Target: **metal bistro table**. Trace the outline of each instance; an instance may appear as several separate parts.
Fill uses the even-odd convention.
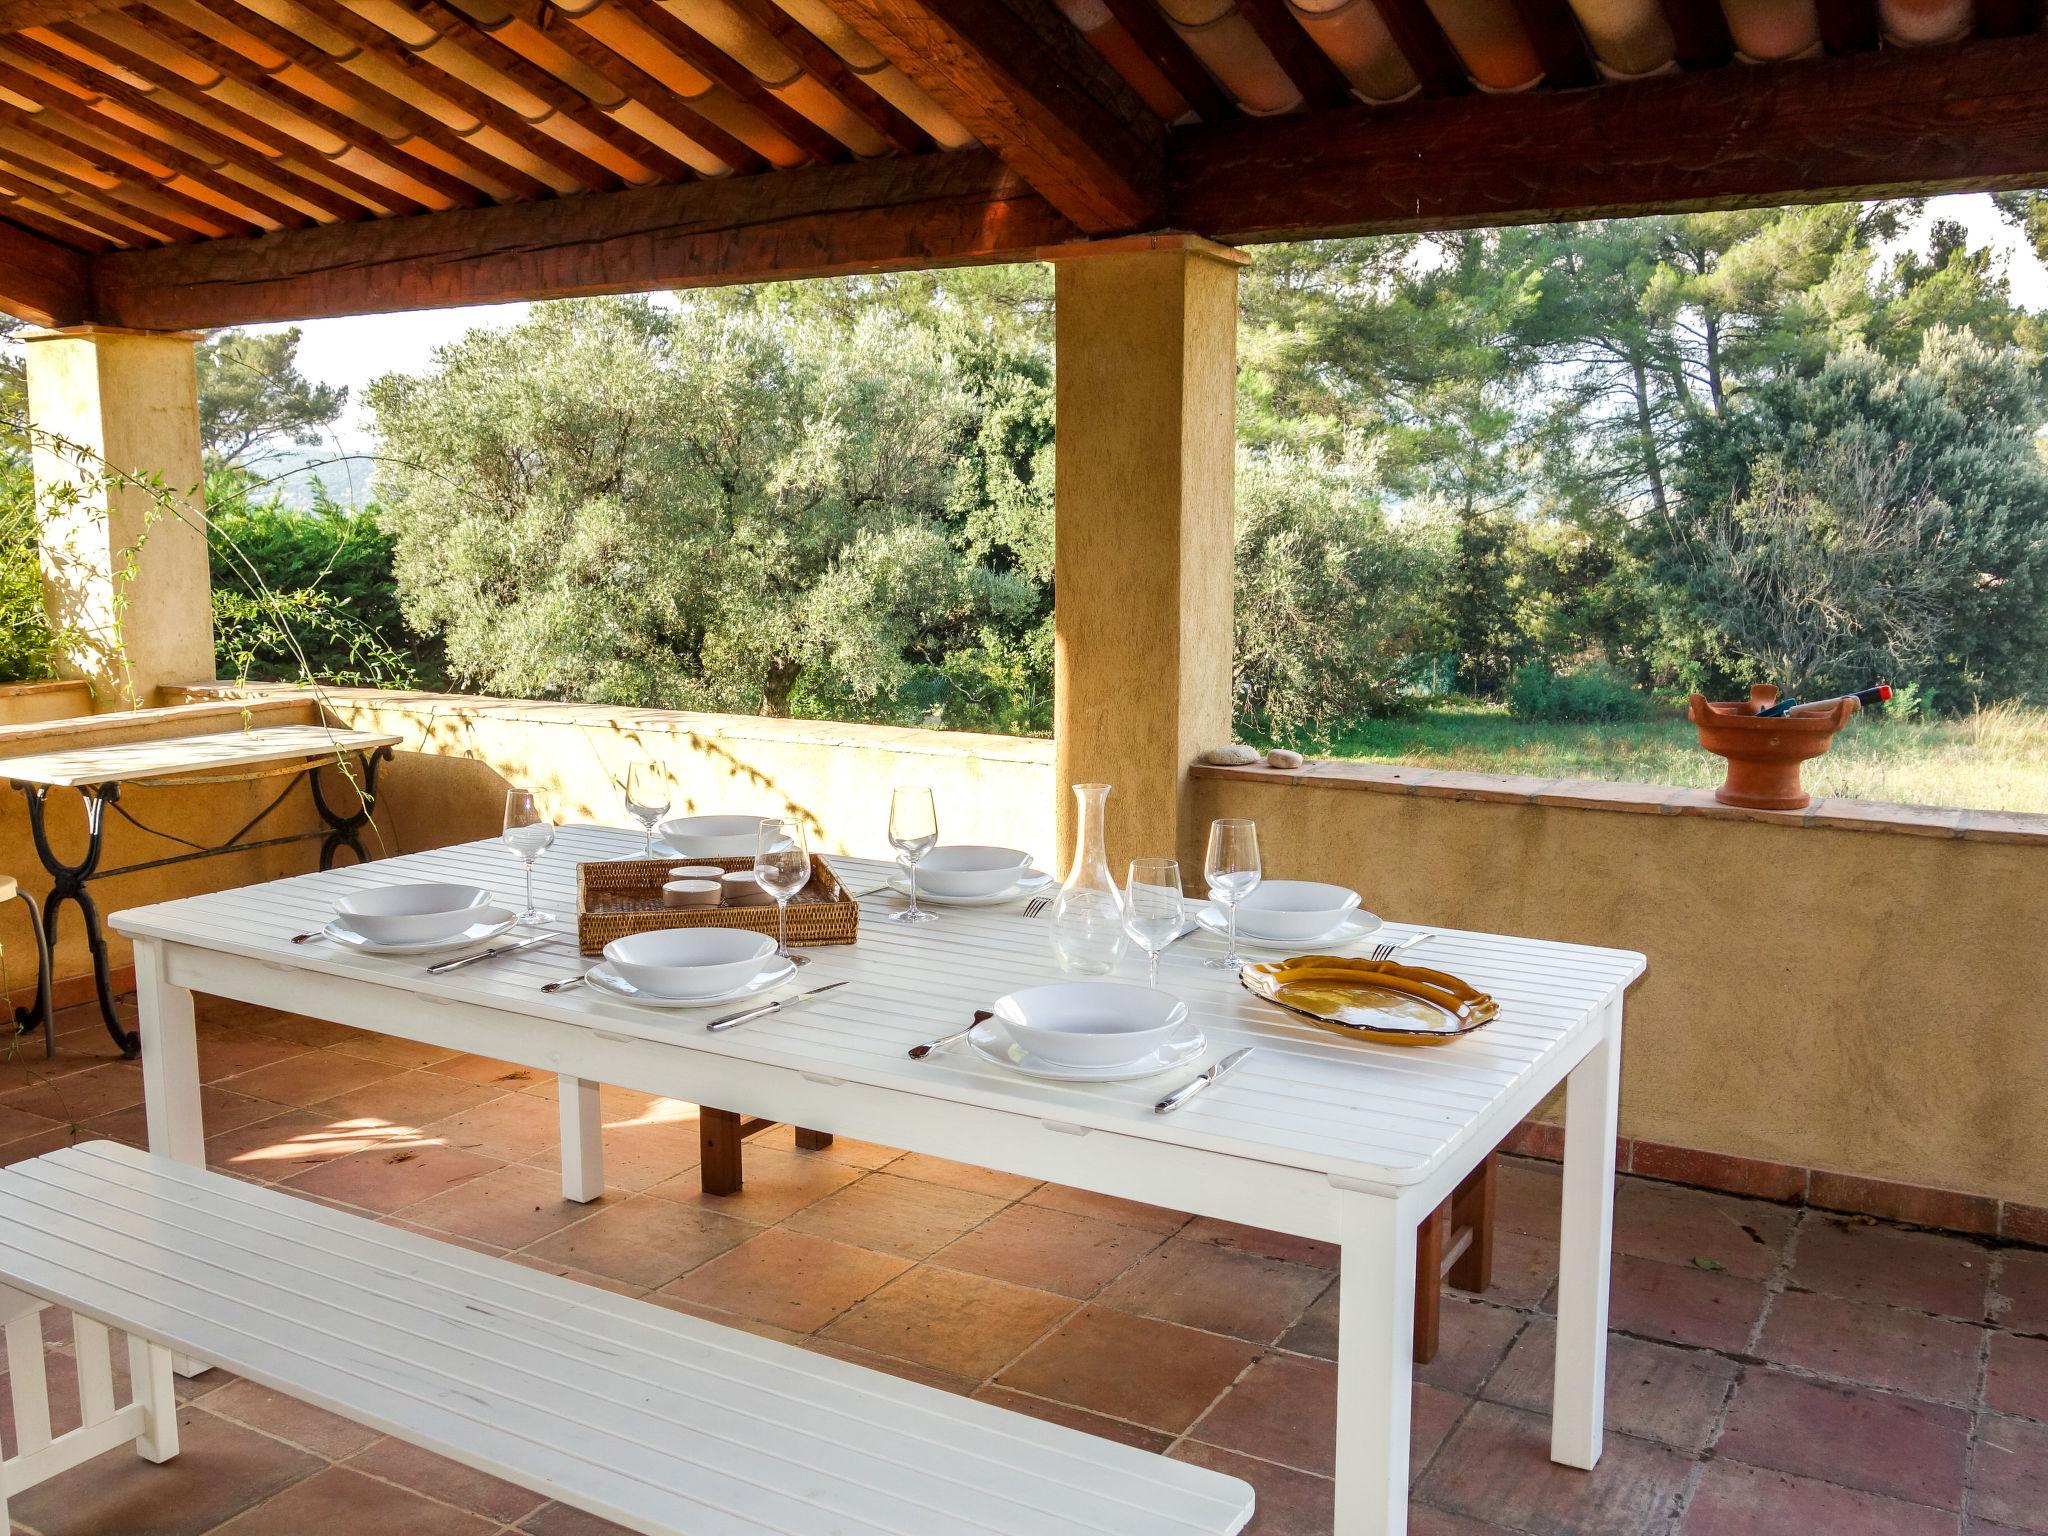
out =
[[[1405,1530],[1417,1225],[1553,1087],[1568,1085],[1552,1459],[1590,1469],[1600,1456],[1623,994],[1645,965],[1631,952],[1439,929],[1426,958],[1493,994],[1501,1016],[1472,1036],[1438,1048],[1398,1049],[1337,1040],[1253,999],[1229,977],[1200,965],[1216,941],[1197,936],[1167,952],[1162,978],[1208,1035],[1208,1059],[1242,1044],[1260,1047],[1244,1067],[1173,1115],[1151,1109],[1172,1078],[1086,1087],[1023,1078],[956,1047],[913,1062],[908,1047],[963,1025],[973,1008],[1052,973],[1047,925],[1012,908],[946,910],[942,921],[917,929],[876,921],[892,899],[869,896],[858,944],[812,950],[802,984],[850,983],[803,1006],[713,1035],[699,1013],[643,1011],[580,987],[544,995],[539,984],[581,967],[573,939],[434,977],[420,960],[365,956],[290,938],[327,921],[337,896],[388,880],[458,880],[513,896],[518,866],[498,843],[476,843],[125,911],[112,922],[135,942],[151,1149],[197,1166],[205,1157],[192,993],[211,993],[559,1074],[565,1193],[585,1201],[602,1193],[600,1083],[745,1110],[781,1121],[1341,1245],[1335,1536],[1396,1536]],[[545,905],[573,912],[575,863],[637,854],[638,833],[570,826],[541,865]],[[866,885],[891,869],[884,861],[834,859],[844,876]],[[1126,958],[1120,974],[1141,978],[1141,962]]]
[[[109,964],[98,908],[87,886],[90,881],[247,850],[321,838],[320,869],[327,870],[344,845],[365,862],[361,831],[370,823],[378,768],[402,739],[396,735],[309,725],[289,725],[88,746],[73,750],[0,760],[0,775],[24,795],[33,846],[53,885],[41,913],[39,992],[33,1007],[16,1009],[17,1032],[43,1027],[47,1051],[53,1047],[49,967],[59,909],[67,901],[77,908],[91,954],[97,998],[107,1030],[126,1055],[136,1054],[138,1038],[121,1027],[114,1006]],[[143,825],[120,805],[121,787],[252,782],[271,778],[284,780],[279,792],[222,843],[201,846],[175,832]],[[107,869],[100,868],[108,808],[144,831],[183,845],[190,851]],[[46,823],[47,797],[54,788],[77,790],[84,806],[88,841],[82,858],[67,862],[53,850]],[[301,777],[305,777],[323,830],[252,839],[247,836],[280,807]],[[349,774],[349,758],[355,758],[353,807],[336,808],[323,792],[318,774],[324,766]]]

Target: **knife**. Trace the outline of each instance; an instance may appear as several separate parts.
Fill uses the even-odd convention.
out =
[[[848,983],[842,980],[828,983],[790,997],[709,1021],[705,1026],[708,1031],[717,1032],[754,1020],[793,1005],[801,1003]]]
[[[437,963],[426,968],[428,974],[443,974],[480,962],[515,953],[540,945],[561,936],[553,933],[544,933],[513,944],[497,946],[477,953]]]
[[[1253,1053],[1254,1047],[1244,1047],[1225,1055],[1206,1071],[1157,1102],[1154,1107],[1156,1113],[1166,1113],[1178,1108],[1188,1100],[1241,1065]]]

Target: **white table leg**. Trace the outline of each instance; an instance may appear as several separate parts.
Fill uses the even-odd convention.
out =
[[[1334,1536],[1403,1536],[1407,1528],[1416,1223],[1394,1200],[1357,1192],[1339,1192],[1340,1298]]]
[[[603,1193],[604,1173],[600,1084],[565,1074],[558,1078],[558,1102],[560,1121],[560,1146],[564,1200],[587,1203],[599,1199]]]
[[[1605,1021],[1603,1038],[1568,1076],[1560,1254],[1560,1273],[1551,1454],[1555,1462],[1584,1469],[1595,1467],[1602,1448],[1621,1043],[1621,1002],[1615,1000]]]
[[[165,952],[159,941],[137,940],[134,945],[147,1133],[150,1151],[195,1167],[204,1167],[204,1132],[199,1089],[195,1013],[192,992],[167,980]],[[172,1365],[179,1376],[192,1377],[211,1369],[207,1363],[191,1356],[174,1356]],[[175,1417],[173,1412],[168,1453],[175,1453]]]

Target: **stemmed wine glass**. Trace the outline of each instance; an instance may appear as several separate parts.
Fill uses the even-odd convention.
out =
[[[642,824],[644,832],[643,858],[653,856],[653,839],[656,825],[668,812],[673,796],[673,782],[666,768],[657,763],[639,761],[629,766],[623,788],[626,809],[634,819]]]
[[[1223,818],[1214,821],[1210,830],[1205,860],[1205,876],[1211,891],[1223,899],[1229,918],[1228,953],[1204,963],[1213,968],[1242,969],[1244,962],[1237,949],[1237,911],[1239,902],[1259,885],[1262,875],[1255,822],[1249,819]]]
[[[931,790],[925,787],[898,787],[892,795],[888,835],[908,876],[910,903],[908,908],[888,915],[888,920],[906,924],[919,924],[935,920],[937,914],[924,911],[919,907],[915,865],[937,844],[938,836],[935,807]]]
[[[1143,858],[1130,861],[1123,920],[1126,933],[1146,952],[1150,987],[1157,988],[1160,953],[1179,935],[1186,919],[1178,860],[1167,858]]]
[[[543,812],[537,796],[532,790],[512,789],[506,796],[502,840],[523,862],[525,874],[526,909],[519,915],[519,922],[529,925],[545,925],[555,921],[554,914],[539,910],[536,905],[534,891],[534,871],[538,858],[554,841],[555,825]]]
[[[786,938],[786,915],[788,903],[809,883],[811,871],[803,823],[790,819],[763,818],[760,823],[754,873],[757,883],[776,899],[778,911],[778,959],[788,959],[789,953]]]

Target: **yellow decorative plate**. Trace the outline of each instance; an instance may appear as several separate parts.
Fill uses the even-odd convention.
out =
[[[1329,956],[1301,956],[1270,964],[1247,966],[1240,974],[1241,985],[1254,994],[1328,1031],[1350,1038],[1402,1046],[1440,1045],[1476,1030],[1497,1016],[1496,1001],[1449,973],[1393,962]]]

